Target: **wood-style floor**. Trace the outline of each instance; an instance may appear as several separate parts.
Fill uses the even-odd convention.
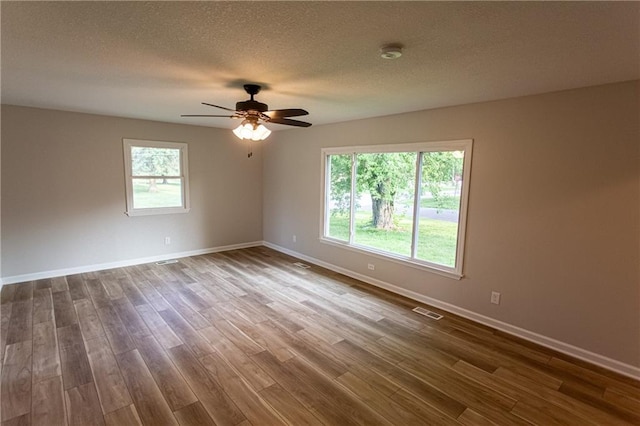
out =
[[[639,383],[443,312],[444,318],[437,321],[412,312],[415,303],[315,266],[305,270],[292,264],[297,260],[261,247],[182,259],[170,265],[144,265],[4,286],[1,293],[1,333],[2,367],[1,390],[2,425],[166,425],[243,425],[310,424],[343,425],[555,424],[588,425],[640,424],[640,390]]]

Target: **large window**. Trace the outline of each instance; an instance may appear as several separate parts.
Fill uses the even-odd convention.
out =
[[[179,143],[123,139],[126,179],[127,215],[140,215],[176,213],[189,212],[188,181],[188,168],[187,145],[183,143]]]
[[[323,150],[324,177],[322,240],[430,269],[458,278],[462,276],[466,216],[470,169],[472,140],[399,145],[329,148]]]

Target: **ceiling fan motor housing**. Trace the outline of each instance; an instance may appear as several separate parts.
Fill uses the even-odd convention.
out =
[[[243,86],[245,90],[250,96],[250,99],[246,101],[241,101],[236,103],[236,111],[254,111],[262,113],[268,110],[268,105],[254,100],[254,95],[258,94],[261,90],[261,86],[256,84],[246,84]]]
[[[236,110],[239,111],[251,111],[251,110],[259,112],[264,112],[268,110],[268,105],[254,100],[248,100],[244,101],[236,102]]]

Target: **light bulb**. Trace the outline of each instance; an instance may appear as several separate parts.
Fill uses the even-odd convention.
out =
[[[233,132],[238,138],[242,140],[243,139],[242,132],[243,126],[242,124],[233,130]]]
[[[243,139],[248,139],[252,137],[253,133],[253,127],[250,123],[246,123],[241,130],[241,132]]]
[[[264,126],[265,125],[260,124],[256,129],[254,133],[255,140],[263,140],[265,139],[270,135],[271,131]]]

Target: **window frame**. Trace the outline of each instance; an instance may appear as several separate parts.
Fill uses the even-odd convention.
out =
[[[123,144],[125,175],[126,215],[131,216],[160,215],[164,214],[187,213],[190,211],[188,162],[188,147],[187,143],[132,139],[123,138]],[[133,197],[133,180],[141,178],[180,179],[181,183],[182,206],[174,207],[134,208]],[[133,176],[132,167],[132,147],[167,148],[180,150],[180,176]]]
[[[462,139],[458,140],[422,142],[414,143],[333,147],[321,148],[321,189],[320,242],[387,260],[404,265],[432,272],[455,279],[460,279],[464,276],[463,271],[466,235],[466,228],[472,157],[473,139]],[[417,154],[415,190],[413,215],[412,240],[412,251],[411,256],[405,256],[354,243],[355,215],[356,161],[352,161],[350,207],[350,219],[349,240],[345,241],[326,235],[330,214],[327,207],[328,203],[330,179],[328,157],[332,155],[380,153],[394,153],[397,152],[413,152]],[[454,268],[416,258],[415,245],[417,229],[416,212],[419,207],[419,187],[421,183],[421,152],[441,152],[444,151],[464,151],[462,174],[462,182],[456,244],[456,258]]]

